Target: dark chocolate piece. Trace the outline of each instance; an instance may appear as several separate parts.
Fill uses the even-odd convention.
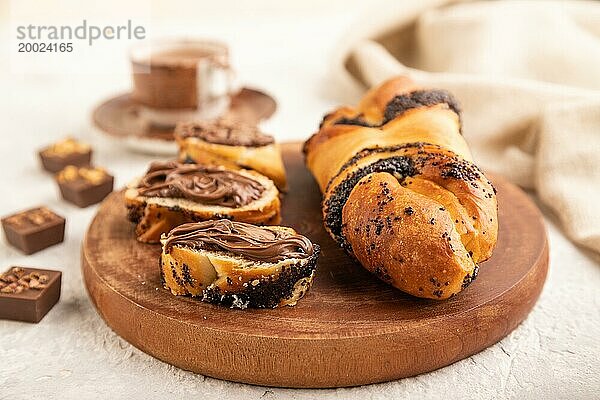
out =
[[[61,287],[61,272],[57,271],[33,268],[17,267],[12,267],[6,272],[0,275],[0,319],[7,319],[35,323],[39,322],[58,301],[60,297]]]
[[[22,251],[26,254],[31,254],[51,246],[62,242],[64,238],[65,219],[45,207],[39,207],[20,212],[3,218],[1,221],[6,238],[9,243]]]
[[[88,145],[81,143],[69,138],[45,148],[38,152],[43,168],[49,172],[56,173],[60,171],[69,165],[72,165],[80,167],[89,166],[91,162],[92,150]]]
[[[78,168],[74,166],[68,166],[59,173],[56,178],[63,199],[83,208],[101,201],[113,191],[114,178],[101,168]]]

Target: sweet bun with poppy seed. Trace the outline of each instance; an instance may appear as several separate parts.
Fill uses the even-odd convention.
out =
[[[307,293],[312,283],[319,253],[319,246],[290,228],[279,226],[268,226],[261,227],[245,223],[226,220],[213,220],[180,225],[161,238],[162,250],[160,265],[162,278],[165,286],[173,295],[188,295],[204,301],[236,308],[273,308],[286,305],[292,306]]]
[[[131,182],[125,192],[125,202],[128,212],[128,219],[136,224],[136,234],[138,241],[145,243],[158,243],[162,234],[183,223],[219,219],[227,219],[262,225],[274,225],[280,222],[280,207],[279,192],[271,180],[255,171],[193,164],[184,164],[177,162],[152,162],[144,176]]]
[[[476,277],[479,263],[490,257],[497,240],[498,224],[496,193],[491,183],[473,162],[469,149],[461,133],[461,122],[458,104],[450,93],[440,90],[422,90],[405,77],[390,80],[368,92],[357,108],[343,107],[326,116],[319,130],[304,145],[307,165],[315,177],[323,193],[323,215],[325,228],[336,241],[368,270],[384,281],[405,292],[415,296],[434,299],[446,299],[461,291]]]

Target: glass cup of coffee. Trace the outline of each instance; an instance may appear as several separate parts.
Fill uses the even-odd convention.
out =
[[[139,104],[139,114],[142,121],[155,127],[172,128],[179,122],[197,119],[213,119],[220,116],[228,110],[232,96],[237,91],[233,72],[230,66],[228,46],[220,42],[208,40],[165,40],[147,43],[134,47],[130,54],[133,76],[133,87],[132,99]]]

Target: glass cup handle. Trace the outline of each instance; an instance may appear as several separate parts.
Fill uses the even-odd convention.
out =
[[[223,65],[213,60],[206,59],[198,62],[197,69],[197,86],[199,103],[205,103],[215,101],[231,95],[237,93],[239,90],[235,72],[227,65]]]
[[[229,86],[228,89],[228,94],[229,96],[233,96],[238,93],[242,89],[241,84],[235,71],[231,67],[227,67],[228,79]]]

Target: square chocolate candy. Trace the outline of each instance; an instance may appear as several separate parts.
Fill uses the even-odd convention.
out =
[[[38,323],[59,300],[61,291],[61,272],[57,271],[33,268],[17,267],[12,267],[7,271],[0,275],[0,319],[6,319]]]
[[[66,139],[58,142],[39,151],[39,155],[43,168],[48,171],[54,173],[59,172],[68,165],[72,165],[81,167],[85,166],[89,166],[91,162],[92,150],[89,145],[79,142],[71,138]]]
[[[51,246],[62,242],[64,238],[65,223],[65,219],[45,207],[39,207],[27,210],[2,218],[1,222],[8,242],[26,254],[31,254]]]
[[[62,198],[82,208],[99,202],[112,192],[113,188],[114,178],[102,168],[93,168],[68,166],[57,174],[56,179],[59,186]]]

